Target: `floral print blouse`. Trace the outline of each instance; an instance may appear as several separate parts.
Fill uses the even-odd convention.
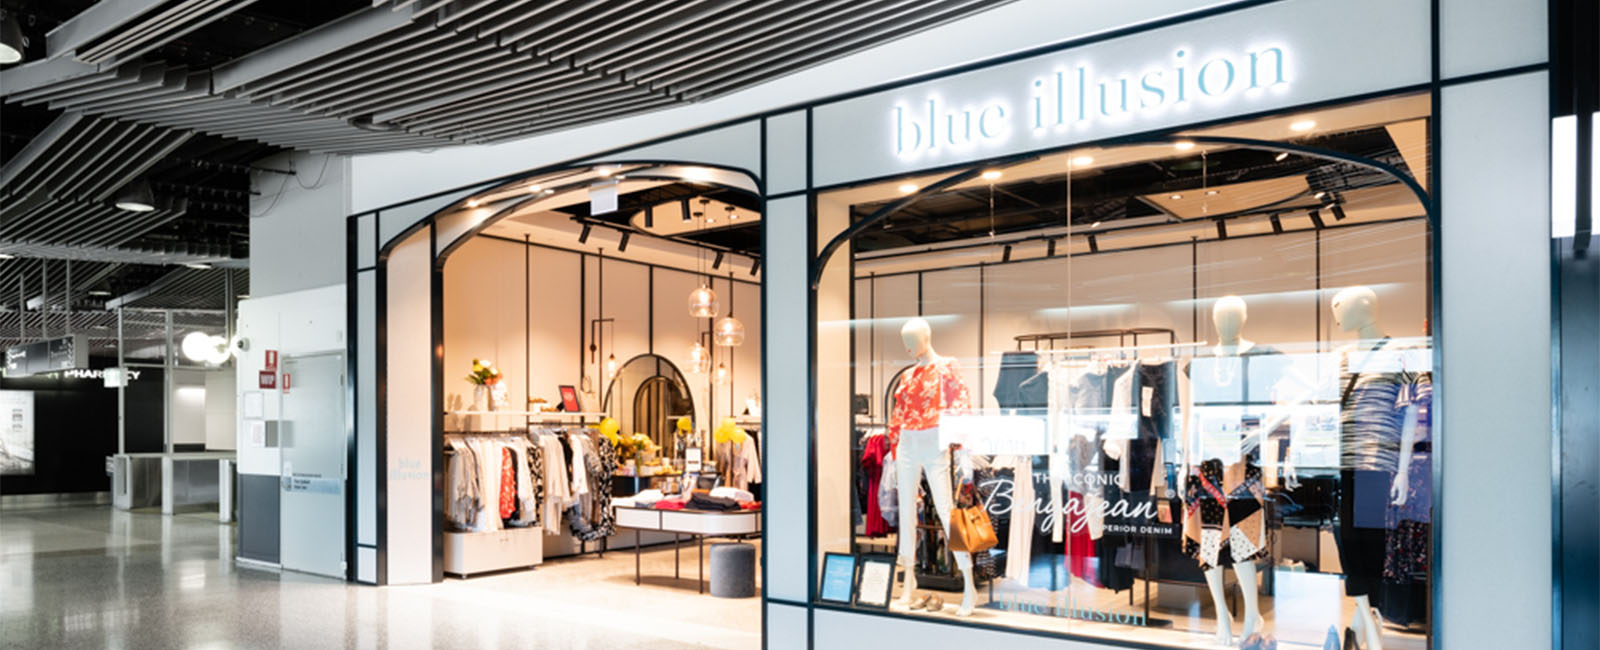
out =
[[[964,411],[970,408],[969,391],[956,367],[954,358],[940,357],[930,363],[913,367],[904,374],[894,392],[894,407],[889,421],[888,435],[891,446],[897,445],[901,430],[924,430],[938,428],[942,412]]]

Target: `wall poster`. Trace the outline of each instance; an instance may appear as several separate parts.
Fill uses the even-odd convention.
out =
[[[32,391],[20,390],[0,390],[0,475],[32,475],[34,471],[34,396]]]

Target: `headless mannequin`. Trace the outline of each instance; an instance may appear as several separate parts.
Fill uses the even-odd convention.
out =
[[[1355,286],[1340,291],[1333,299],[1331,305],[1335,321],[1343,331],[1356,333],[1361,338],[1356,350],[1368,350],[1386,336],[1377,324],[1378,304],[1375,292],[1365,286]],[[1390,492],[1391,503],[1404,506],[1408,496],[1408,466],[1411,455],[1407,450],[1413,448],[1417,415],[1414,405],[1406,408],[1403,420],[1399,459]],[[1354,595],[1356,606],[1349,627],[1351,633],[1363,638],[1365,650],[1382,650],[1381,628],[1375,610],[1371,605],[1369,594]],[[1359,360],[1352,354],[1352,363]]]
[[[1228,296],[1218,300],[1213,309],[1213,322],[1220,339],[1213,352],[1216,357],[1235,357],[1244,354],[1255,347],[1255,343],[1240,336],[1247,317],[1247,309],[1243,300],[1235,296]],[[1261,627],[1257,581],[1257,570],[1253,561],[1233,564],[1245,604],[1242,637],[1248,637]],[[1232,618],[1226,602],[1224,586],[1224,566],[1215,566],[1203,573],[1212,596],[1217,617],[1216,644],[1225,646],[1233,644]],[[1255,446],[1254,436],[1247,436],[1244,440],[1250,448]],[[1189,468],[1195,459],[1187,458],[1184,465]],[[1189,444],[1183,453],[1189,454]],[[1244,449],[1242,455],[1250,450]]]
[[[905,569],[905,581],[900,600],[902,605],[909,608],[913,603],[916,583],[915,572],[915,553],[917,541],[915,499],[922,475],[926,472],[936,513],[948,538],[953,494],[949,479],[949,456],[943,464],[910,452],[906,447],[917,441],[908,441],[907,436],[937,436],[937,431],[921,431],[903,430],[895,453],[898,473],[900,508],[899,525],[900,557]],[[940,359],[931,344],[931,326],[922,318],[913,318],[903,326],[901,334],[908,356],[914,359],[919,368],[932,365]],[[971,554],[953,550],[956,562],[963,575],[964,585],[963,599],[956,616],[969,616],[975,607],[976,592],[973,580]]]

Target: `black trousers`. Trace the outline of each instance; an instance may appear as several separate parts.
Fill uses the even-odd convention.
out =
[[[1345,578],[1345,593],[1349,596],[1369,596],[1375,606],[1382,585],[1386,548],[1386,529],[1383,521],[1394,474],[1380,471],[1346,469],[1340,471],[1339,525],[1336,531],[1336,541]]]

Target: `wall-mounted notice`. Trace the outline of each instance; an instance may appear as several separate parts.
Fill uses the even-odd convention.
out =
[[[5,352],[5,376],[10,377],[20,377],[49,372],[69,370],[88,367],[88,347],[79,334],[27,343],[8,348]]]
[[[30,475],[34,473],[34,396],[32,391],[14,390],[0,390],[0,475]]]

